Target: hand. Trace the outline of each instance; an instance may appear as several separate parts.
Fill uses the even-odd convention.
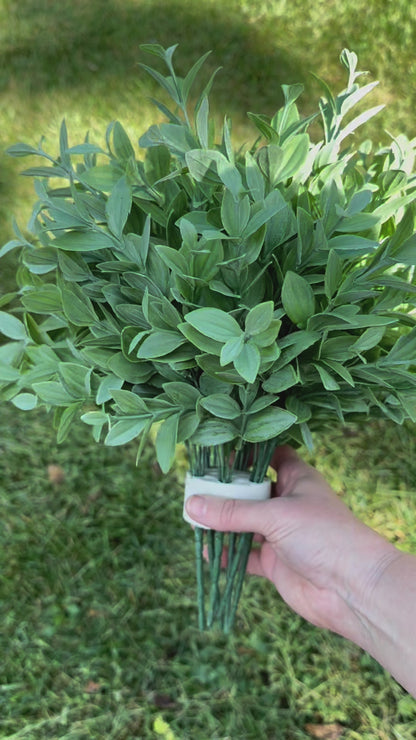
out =
[[[187,509],[192,518],[214,529],[224,531],[253,531],[261,541],[260,547],[251,551],[247,571],[270,579],[287,603],[297,612],[317,626],[328,628],[353,640],[362,646],[367,644],[367,630],[360,615],[361,601],[368,598],[383,572],[398,555],[397,550],[379,535],[359,521],[336,495],[321,475],[313,468],[302,461],[291,447],[277,448],[272,464],[279,476],[271,500],[263,502],[244,502],[199,495],[188,500]]]

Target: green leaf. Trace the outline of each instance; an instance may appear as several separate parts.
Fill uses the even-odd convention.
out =
[[[177,332],[159,330],[161,331],[153,331],[143,342],[140,346],[137,355],[139,359],[149,359],[162,357],[168,354],[184,344],[186,340],[185,337]]]
[[[293,332],[278,342],[282,352],[281,356],[277,362],[276,370],[286,365],[305,351],[312,346],[318,341],[322,339],[322,335],[318,332],[306,331],[302,330]]]
[[[29,311],[36,313],[49,315],[58,312],[62,312],[62,296],[60,290],[54,284],[45,284],[28,291],[22,295],[21,301],[24,307]]]
[[[345,126],[337,137],[337,144],[341,143],[344,139],[352,133],[360,126],[367,122],[371,118],[379,113],[385,106],[382,104],[368,109],[356,117]]]
[[[40,381],[42,382],[33,383],[33,389],[38,397],[45,403],[52,406],[67,406],[73,402],[73,398],[63,387],[60,382],[50,381]]]
[[[97,153],[105,154],[104,150],[100,146],[87,142],[81,144],[73,146],[67,149],[67,153],[72,155],[73,154],[78,154],[82,155],[91,154],[99,154]]]
[[[310,213],[298,205],[296,216],[297,216],[297,229],[298,233],[297,246],[297,265],[301,265],[306,262],[314,246],[315,226],[314,220]]]
[[[212,52],[208,51],[197,60],[189,71],[186,76],[183,80],[183,93],[184,101],[187,101],[192,87],[197,76],[202,66],[205,62],[208,57]],[[207,98],[208,90],[204,90],[202,94],[202,100],[198,106],[198,110],[202,103],[203,100]]]
[[[278,143],[279,139],[278,133],[276,131],[267,121],[265,116],[258,115],[251,112],[247,112],[248,118],[253,122],[264,138],[273,143]]]
[[[259,166],[270,181],[272,187],[276,187],[279,183],[283,182],[292,177],[300,170],[305,161],[309,151],[310,142],[308,134],[298,134],[286,140],[282,147],[272,144],[259,150]]]
[[[71,426],[74,421],[78,421],[81,408],[82,408],[82,402],[76,402],[63,409],[61,408],[55,410],[59,413],[59,423],[57,429],[57,443],[61,444],[68,436]]]
[[[267,392],[276,393],[280,393],[295,385],[299,382],[299,376],[292,365],[287,365],[276,372],[270,374],[269,378],[264,381],[262,386]]]
[[[241,351],[234,361],[234,366],[238,373],[249,383],[254,383],[258,374],[260,366],[261,358],[259,350],[255,344],[251,342],[246,342]]]
[[[109,196],[107,201],[105,210],[109,229],[116,237],[120,238],[121,236],[132,206],[132,195],[131,188],[127,181],[125,175],[116,183]]]
[[[343,261],[333,248],[329,252],[325,273],[325,291],[326,297],[330,300],[342,283],[343,267]]]
[[[185,124],[162,123],[158,126],[154,125],[139,139],[139,145],[144,148],[164,145],[177,157],[183,162],[184,158],[189,152],[195,148],[197,141]]]
[[[57,254],[56,250],[46,247],[37,249],[27,250],[26,249],[23,255],[23,261],[32,274],[42,275],[48,273],[57,268]]]
[[[229,165],[230,164],[224,155],[215,150],[203,149],[192,149],[191,151],[187,151],[185,155],[185,159],[191,175],[197,182],[202,182],[216,184],[222,181],[219,176],[217,167],[220,160]]]
[[[245,159],[245,171],[247,184],[254,202],[258,202],[264,200],[265,190],[265,183],[263,175],[257,163],[250,152],[246,152]]]
[[[196,431],[200,423],[200,419],[197,413],[193,412],[186,412],[188,413],[181,414],[179,420],[177,438],[178,443],[182,443],[188,440]]]
[[[246,411],[246,413],[251,414],[257,413],[261,411],[277,401],[279,396],[273,395],[266,394],[268,395],[263,395],[256,399],[251,403],[249,407]]]
[[[309,452],[313,452],[314,448],[314,443],[312,434],[310,429],[307,423],[303,421],[299,426],[301,433],[303,442]]]
[[[249,416],[246,428],[243,435],[245,441],[254,443],[266,441],[277,437],[292,426],[296,422],[297,418],[295,415],[284,409],[271,407]]]
[[[340,362],[332,360],[322,358],[322,362],[349,384],[353,388],[355,384],[352,376],[348,369]]]
[[[171,468],[175,455],[178,431],[179,415],[175,413],[164,421],[159,428],[156,438],[156,450],[157,460],[163,473],[167,473]]]
[[[64,387],[69,394],[75,398],[81,399],[89,397],[91,392],[90,384],[92,369],[72,362],[61,362],[58,366],[58,370],[61,381]]]
[[[110,389],[111,396],[112,396],[121,412],[128,415],[138,415],[149,414],[149,411],[145,402],[135,393],[129,390],[115,389]]]
[[[65,315],[70,322],[77,326],[89,326],[100,322],[96,314],[91,300],[87,297],[82,289],[75,282],[61,289],[62,299],[62,307]]]
[[[130,158],[135,156],[135,153],[128,136],[125,130],[120,122],[116,121],[114,124],[112,132],[113,136],[113,144],[115,153],[118,159],[124,162]]]
[[[416,266],[416,234],[414,234],[401,244],[399,248],[395,249],[392,256],[396,262],[409,266]]]
[[[243,188],[241,176],[239,171],[226,157],[222,157],[217,160],[217,168],[218,174],[227,191],[231,193],[234,199],[238,200]]]
[[[182,253],[171,247],[163,245],[157,245],[155,248],[161,258],[168,268],[174,273],[183,276],[189,276],[190,266]]]
[[[257,154],[257,162],[259,167],[265,178],[269,181],[271,186],[273,187],[279,182],[279,173],[281,172],[283,160],[283,151],[281,147],[271,144],[260,149]]]
[[[41,150],[37,149],[34,147],[25,143],[18,143],[14,144],[7,148],[6,152],[9,156],[16,157],[24,157],[30,155],[38,155],[42,154]]]
[[[19,319],[12,315],[2,311],[0,311],[0,333],[7,337],[11,339],[18,340],[24,340],[27,338],[27,334],[26,329],[23,323]]]
[[[290,320],[297,325],[304,325],[309,317],[313,315],[315,311],[315,299],[313,291],[309,283],[300,275],[289,270],[286,274],[283,282],[281,298],[284,309]]]
[[[70,231],[56,238],[51,242],[51,246],[68,251],[80,251],[85,252],[111,248],[115,247],[113,239],[102,231],[99,232],[90,230],[88,231]]]
[[[112,392],[121,388],[123,384],[123,380],[119,378],[114,375],[106,375],[101,381],[97,390],[96,397],[95,401],[98,406],[112,399]]]
[[[128,419],[128,418],[117,421],[110,429],[104,441],[105,446],[119,446],[130,442],[141,434],[148,424],[148,417],[140,419]]]
[[[20,373],[18,369],[6,363],[0,362],[0,383],[6,383],[15,382],[20,379]]]
[[[346,232],[350,234],[371,229],[378,224],[380,220],[376,215],[369,213],[358,213],[358,214],[346,217],[337,225],[336,230],[339,232]]]
[[[209,420],[202,421],[196,431],[192,436],[189,441],[193,444],[204,446],[214,446],[228,442],[233,440],[239,436],[238,430],[236,428],[229,420],[220,421],[215,419],[207,419]]]
[[[212,339],[206,336],[197,330],[191,325],[184,322],[177,327],[184,335],[188,341],[192,343],[195,347],[204,352],[218,356],[220,356],[223,344]]]
[[[328,360],[334,360],[344,362],[347,360],[352,358],[357,353],[352,349],[354,342],[354,338],[349,333],[342,335],[336,335],[335,337],[322,341],[320,348],[320,357],[326,361]]]
[[[195,409],[199,399],[200,399],[201,395],[200,391],[189,383],[172,381],[173,382],[163,383],[163,389],[169,398],[176,404],[180,406],[184,409]]]
[[[107,363],[108,369],[117,376],[130,383],[134,384],[147,382],[154,373],[152,365],[146,362],[131,362],[125,358],[122,352],[118,352],[114,354],[112,353]]]
[[[108,422],[108,414],[102,411],[90,411],[92,412],[87,412],[80,417],[82,422],[88,425],[93,426],[102,426]]]
[[[11,401],[13,405],[21,410],[30,410],[34,409],[37,405],[37,396],[31,393],[20,393],[12,398]]]
[[[358,354],[372,349],[379,344],[385,332],[385,327],[382,326],[378,327],[371,327],[365,330],[361,336],[355,341],[351,348],[353,350]]]
[[[282,322],[278,319],[272,319],[269,328],[253,336],[253,341],[259,348],[268,347],[275,342],[277,337],[279,333]]]
[[[185,320],[200,332],[206,336],[219,342],[225,343],[230,339],[241,336],[242,331],[236,320],[231,316],[222,310],[215,308],[201,308],[190,312],[185,316]]]
[[[67,176],[67,172],[64,167],[56,166],[40,166],[29,168],[19,173],[24,176],[36,178],[49,178],[53,177],[66,178]]]
[[[124,174],[123,168],[110,165],[98,165],[90,168],[80,176],[80,180],[87,185],[99,191],[106,192],[110,192],[119,180]]]
[[[8,253],[16,248],[20,248],[25,244],[19,239],[14,239],[9,241],[0,248],[0,258],[5,256]]]
[[[248,335],[257,335],[267,330],[272,322],[273,317],[274,305],[273,301],[268,301],[259,304],[250,310],[247,315],[245,321],[245,330]]]
[[[358,257],[373,253],[378,246],[378,242],[374,240],[369,239],[359,236],[349,234],[347,235],[341,235],[333,237],[328,241],[328,249],[334,249],[342,257]]]
[[[297,418],[297,424],[301,424],[304,423],[310,419],[312,414],[310,406],[295,396],[287,396],[285,403],[287,410],[294,414]]]
[[[77,282],[82,282],[92,278],[92,274],[87,263],[83,258],[81,254],[77,252],[67,253],[59,249],[57,254],[59,267],[63,274],[66,280]]]
[[[165,77],[156,70],[140,62],[140,67],[146,71],[149,75],[155,79],[158,83],[168,94],[175,102],[175,103],[180,104],[180,99],[177,92],[173,78]],[[166,62],[166,56],[165,59]]]
[[[237,402],[228,395],[223,393],[216,393],[201,399],[200,404],[203,408],[216,417],[231,420],[239,418],[241,415],[242,411]]]
[[[221,219],[224,227],[228,235],[233,237],[237,237],[241,235],[248,223],[250,215],[250,206],[249,199],[247,195],[240,199],[236,199],[229,189],[224,190],[221,208]]]
[[[393,347],[385,358],[383,358],[383,364],[392,364],[407,365],[411,363],[414,364],[416,355],[416,327],[405,335],[401,336],[396,342]]]
[[[221,350],[220,359],[220,364],[224,366],[235,360],[243,349],[244,347],[244,336],[245,335],[241,334],[237,337],[233,337],[226,342],[223,346]]]
[[[325,389],[329,391],[335,391],[340,389],[339,383],[333,378],[331,374],[320,365],[314,362],[314,366],[318,372],[322,383]]]
[[[238,385],[242,383],[243,381],[241,377],[231,364],[223,367],[220,365],[219,358],[208,354],[196,355],[196,361],[198,365],[206,374],[219,381],[223,381],[225,383],[230,383]]]

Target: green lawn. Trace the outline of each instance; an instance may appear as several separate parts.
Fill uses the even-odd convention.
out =
[[[272,586],[255,578],[247,579],[235,634],[227,639],[217,633],[200,634],[196,628],[192,534],[181,518],[182,457],[172,475],[160,477],[150,445],[138,470],[135,466],[135,445],[112,449],[95,446],[86,427],[79,426],[62,446],[56,446],[50,418],[39,412],[25,414],[3,404],[0,413],[0,737],[19,740],[157,739],[158,718],[167,722],[176,740],[294,740],[318,736],[319,725],[333,725],[329,740],[410,740],[416,736],[416,703],[365,653],[338,637],[317,630],[292,613],[277,596]],[[43,134],[54,143],[63,116],[75,142],[89,129],[94,140],[102,141],[107,122],[119,118],[135,142],[156,115],[147,98],[157,91],[136,65],[145,58],[138,48],[141,42],[179,43],[178,66],[185,71],[205,50],[212,49],[206,74],[221,66],[211,98],[220,122],[225,112],[233,117],[236,140],[241,143],[253,135],[245,111],[272,114],[281,102],[280,83],[302,81],[306,87],[303,109],[307,113],[320,91],[310,72],[342,85],[338,55],[345,45],[359,53],[360,66],[382,82],[372,98],[389,106],[367,129],[368,135],[382,140],[385,130],[414,136],[416,9],[405,0],[383,3],[354,0],[229,0],[226,6],[219,0],[60,0],[59,4],[45,0],[0,0],[0,149],[20,140],[35,144]],[[318,441],[313,459],[357,514],[400,546],[416,553],[416,441],[414,429],[377,423],[360,430],[330,431]],[[33,204],[32,184],[17,174],[23,163],[0,154],[0,244],[12,236],[12,213],[23,227]],[[14,255],[0,263],[0,290],[13,288]]]

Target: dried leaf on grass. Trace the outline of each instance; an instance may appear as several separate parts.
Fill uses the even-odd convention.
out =
[[[321,740],[338,740],[342,737],[345,728],[338,723],[324,724],[314,724],[310,723],[305,725],[305,729],[308,734],[315,738],[319,738]]]
[[[65,479],[65,473],[62,467],[56,464],[49,464],[47,468],[48,478],[49,482],[54,485],[58,485],[62,483]]]

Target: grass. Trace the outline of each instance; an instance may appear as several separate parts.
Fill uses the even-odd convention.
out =
[[[335,725],[347,740],[410,740],[416,736],[416,704],[368,655],[338,637],[313,628],[286,608],[270,584],[248,578],[236,632],[227,640],[217,632],[201,635],[196,628],[192,535],[181,519],[181,459],[175,472],[165,478],[159,475],[150,445],[139,469],[135,467],[135,448],[106,449],[95,446],[83,425],[64,444],[56,447],[49,418],[37,411],[27,415],[3,404],[0,417],[0,737],[27,740],[104,738],[122,740],[156,739],[161,716],[177,740],[296,740],[316,735],[320,725]],[[388,102],[388,109],[366,131],[378,140],[385,129],[413,136],[416,92],[408,83],[415,71],[414,46],[416,11],[406,0],[398,0],[387,9],[363,0],[306,2],[299,0],[208,0],[98,0],[51,3],[47,0],[0,0],[0,149],[20,140],[35,143],[45,134],[52,149],[63,115],[75,142],[90,128],[94,140],[101,141],[107,122],[118,117],[135,141],[155,117],[147,97],[157,91],[138,69],[139,43],[155,41],[167,45],[179,42],[178,66],[184,70],[207,49],[213,49],[205,75],[222,65],[211,100],[220,121],[225,111],[233,117],[236,140],[242,142],[253,135],[244,113],[248,110],[273,114],[279,103],[281,82],[305,82],[304,112],[309,111],[320,92],[309,71],[317,72],[334,85],[343,84],[337,57],[345,45],[359,53],[360,66],[382,81],[372,103]],[[318,441],[313,459],[357,514],[399,546],[416,553],[416,442],[413,429],[378,423],[359,430],[329,432]],[[23,226],[34,203],[31,183],[17,175],[23,164],[0,154],[0,243],[12,236],[12,213]],[[13,289],[14,255],[1,261],[0,289]]]
[[[154,738],[153,724],[162,715],[178,739],[309,738],[305,726],[339,723],[347,740],[414,738],[416,715],[414,701],[365,653],[338,637],[313,628],[286,608],[271,585],[256,578],[248,578],[235,634],[228,639],[218,633],[200,634],[196,628],[195,587],[192,534],[181,519],[181,465],[165,479],[153,465],[153,451],[149,445],[140,468],[135,467],[135,444],[121,450],[98,447],[91,443],[88,429],[80,426],[65,444],[57,447],[47,416],[37,411],[28,417],[5,406],[0,422],[0,501],[0,592],[1,598],[0,737],[17,739]],[[416,440],[409,430],[401,430],[401,453],[387,466],[386,461],[397,446],[397,431],[391,424],[373,424],[365,432],[349,431],[349,456],[344,456],[345,435],[328,434],[317,444],[316,457],[327,476],[358,514],[402,547],[416,552]]]
[[[65,116],[75,141],[89,129],[96,140],[102,141],[106,125],[115,118],[121,120],[135,141],[155,118],[155,110],[147,97],[157,92],[152,82],[137,66],[145,58],[139,48],[140,43],[157,41],[165,45],[179,43],[177,62],[179,70],[185,71],[196,58],[209,49],[213,52],[206,65],[207,75],[221,65],[211,102],[221,121],[225,112],[232,117],[237,142],[253,137],[253,130],[246,117],[246,110],[272,115],[282,101],[280,83],[304,82],[305,90],[302,106],[305,113],[316,105],[320,90],[310,71],[325,77],[333,85],[342,86],[345,80],[337,58],[345,45],[358,53],[361,68],[370,70],[370,79],[380,79],[380,87],[373,94],[373,104],[388,103],[388,107],[367,129],[368,134],[385,140],[384,127],[396,135],[402,132],[413,135],[413,113],[416,103],[416,92],[409,82],[415,72],[414,45],[416,9],[405,0],[397,0],[387,10],[364,0],[321,0],[315,3],[295,0],[229,0],[226,5],[215,0],[108,0],[104,9],[101,1],[63,0],[58,4],[43,0],[21,0],[18,5],[10,0],[0,0],[0,88],[2,99],[0,114],[0,150],[20,139],[35,144],[43,134],[50,143],[56,142],[60,121]],[[0,241],[11,236],[11,214],[16,215],[22,225],[26,222],[33,199],[31,184],[18,177],[23,162],[11,161],[2,154],[0,161]]]

